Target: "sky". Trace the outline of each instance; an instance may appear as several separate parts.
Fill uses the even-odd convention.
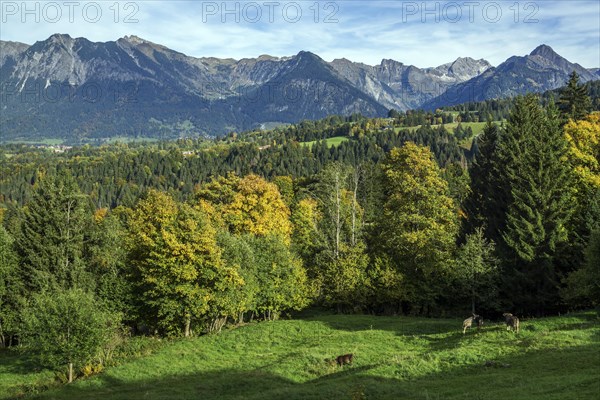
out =
[[[32,44],[57,33],[86,38],[95,42],[113,41],[127,35],[135,35],[193,57],[250,58],[265,54],[276,56],[291,56],[303,50],[313,52],[327,61],[343,58],[372,65],[379,64],[382,59],[391,59],[421,67],[437,66],[462,57],[483,58],[496,66],[511,56],[528,54],[540,44],[547,44],[562,56],[587,68],[600,67],[600,1],[539,0],[535,1],[368,1],[364,0],[310,1],[82,1],[68,0],[23,2],[0,0],[0,39]]]

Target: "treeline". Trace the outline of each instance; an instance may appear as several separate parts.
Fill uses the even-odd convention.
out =
[[[90,195],[96,207],[132,206],[137,198],[149,187],[169,192],[179,200],[189,199],[198,185],[208,182],[212,177],[225,175],[231,171],[239,175],[255,174],[270,179],[276,176],[309,177],[314,175],[330,162],[357,165],[365,162],[378,163],[391,148],[400,146],[407,141],[429,146],[442,166],[465,162],[467,156],[459,146],[459,137],[446,131],[444,127],[434,128],[425,126],[413,131],[387,128],[378,130],[371,127],[367,134],[351,137],[336,147],[330,147],[322,140],[309,147],[298,142],[297,137],[275,133],[268,141],[271,145],[263,145],[239,139],[230,143],[220,140],[213,142],[198,140],[183,140],[143,146],[121,144],[102,147],[83,146],[61,154],[13,145],[4,147],[0,157],[0,202],[10,205],[25,205],[31,198],[33,185],[45,171],[68,171],[74,178],[81,191]]]
[[[416,110],[398,111],[393,109],[388,112],[388,117],[391,118],[396,126],[405,127],[411,127],[421,125],[437,125],[455,122],[455,116],[452,112],[443,112],[439,110],[435,112],[420,110]],[[460,122],[462,117],[458,116],[456,122]],[[474,122],[465,120],[462,122]]]
[[[116,154],[105,149],[80,148],[36,170],[39,153],[29,153],[32,175],[25,204],[13,203],[4,211],[0,231],[0,337],[4,345],[19,345],[37,355],[42,364],[56,368],[69,366],[70,379],[85,365],[105,363],[114,348],[121,325],[134,332],[178,337],[219,331],[225,324],[239,324],[254,320],[269,320],[313,304],[344,312],[434,315],[511,311],[519,315],[542,315],[578,307],[598,306],[600,279],[600,113],[590,114],[591,101],[575,75],[555,105],[542,106],[535,95],[517,98],[503,127],[489,122],[479,138],[474,163],[467,169],[459,163],[441,164],[435,153],[450,136],[441,129],[399,133],[389,129],[347,141],[356,144],[386,140],[378,159],[362,159],[340,146],[334,151],[320,143],[309,149],[292,141],[270,146],[280,152],[287,148],[299,152],[298,158],[282,158],[263,171],[264,176],[253,173],[264,153],[253,144],[246,144],[254,153],[241,152],[223,163],[238,160],[240,171],[234,167],[190,182],[185,196],[186,181],[178,173],[189,159],[177,145],[162,144],[152,151],[137,147],[133,166],[119,155],[133,152],[125,145]],[[87,185],[105,186],[102,178],[130,180],[140,173],[152,180],[139,187],[139,193],[113,207],[99,202]],[[324,154],[349,154],[343,160],[327,159],[307,174],[277,174],[277,167],[292,170],[320,152]],[[217,158],[231,155],[231,146],[187,143]],[[18,153],[3,161],[17,168]],[[189,174],[207,173],[190,167]],[[120,168],[132,175],[121,177]]]
[[[479,121],[484,122],[489,118],[495,121],[502,121],[509,117],[512,107],[513,99],[509,98],[503,99],[494,99],[477,102],[469,102],[454,106],[443,107],[437,112],[458,112],[463,122],[475,122]],[[588,82],[583,86],[591,100],[591,110],[600,111],[600,80]],[[561,88],[544,92],[541,96],[542,103],[546,105],[552,101],[556,103],[559,99],[561,94],[566,88]]]

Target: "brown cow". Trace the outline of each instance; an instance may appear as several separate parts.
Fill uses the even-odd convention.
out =
[[[337,363],[340,367],[346,364],[351,364],[353,359],[353,354],[344,354],[346,355],[341,355],[336,358],[336,361]]]
[[[515,316],[510,313],[503,313],[507,327],[507,330],[514,330],[517,334],[519,331],[519,318]]]

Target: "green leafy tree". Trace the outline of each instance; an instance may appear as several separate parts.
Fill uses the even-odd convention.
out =
[[[293,180],[291,176],[278,176],[273,179],[273,183],[277,186],[283,200],[288,207],[292,204],[294,197],[294,189]]]
[[[32,352],[44,366],[56,369],[67,369],[69,383],[73,381],[76,369],[81,368],[95,359],[115,334],[118,327],[119,319],[118,315],[103,310],[102,306],[92,294],[79,289],[60,289],[56,291],[47,291],[33,295],[30,306],[25,310],[23,315],[24,325],[22,333],[22,338],[25,349]]]
[[[412,303],[423,312],[427,312],[441,294],[440,285],[448,271],[458,229],[456,206],[448,192],[448,184],[441,176],[440,170],[428,148],[407,142],[402,148],[393,148],[383,165],[384,177],[384,187],[388,188],[380,222],[380,240],[383,250],[396,265],[397,272],[404,277],[405,291],[404,301]]]
[[[365,246],[363,242],[359,242],[353,246],[342,244],[339,257],[333,260],[327,260],[324,265],[322,289],[323,303],[328,306],[336,308],[338,312],[358,311],[365,308],[370,286],[367,271],[369,261]]]
[[[245,235],[234,235],[226,231],[223,231],[218,233],[218,244],[222,251],[222,257],[228,267],[238,271],[243,281],[242,286],[233,286],[227,289],[221,294],[225,298],[230,297],[228,302],[232,307],[231,316],[236,319],[238,323],[242,323],[247,312],[255,312],[257,309],[258,296],[261,289],[259,285],[257,266],[253,247],[251,245],[251,236]]]
[[[468,171],[459,164],[458,163],[454,163],[447,166],[442,173],[443,178],[448,182],[449,195],[455,202],[461,215],[464,215],[464,209],[466,200],[471,193],[470,184],[470,179]]]
[[[359,309],[365,305],[366,297],[368,257],[367,258],[363,230],[363,210],[358,201],[358,197],[360,181],[360,169],[346,166],[340,163],[332,163],[327,165],[318,177],[319,180],[312,194],[318,208],[318,219],[316,227],[316,241],[314,263],[311,274],[320,285],[320,297],[324,304],[335,308],[339,311]]]
[[[495,257],[494,252],[495,247],[493,242],[486,240],[482,228],[477,228],[474,233],[466,236],[466,241],[458,250],[456,260],[456,264],[453,273],[457,279],[450,289],[455,299],[468,295],[471,303],[471,309],[472,313],[476,313],[476,306],[484,306],[488,308],[496,307],[495,300],[498,296],[499,271],[498,266],[499,260]]]
[[[592,232],[585,254],[585,263],[578,269],[569,274],[566,280],[566,286],[563,290],[562,295],[564,299],[569,305],[579,307],[600,307],[600,230],[596,230]]]
[[[185,204],[178,203],[167,194],[150,189],[146,196],[138,202],[137,206],[129,220],[129,238],[130,262],[134,270],[133,279],[138,285],[140,301],[151,308],[147,312],[157,319],[159,326],[171,334],[183,331],[186,337],[192,335],[192,322],[205,320],[216,290],[222,290],[223,280],[237,282],[237,278],[227,274],[234,271],[225,269],[221,256],[221,252],[216,242],[216,230],[210,223],[209,218],[201,212]]]
[[[409,289],[404,280],[405,278],[390,255],[380,252],[373,257],[372,264],[368,270],[368,275],[372,289],[369,293],[369,302],[373,309],[389,314],[398,314],[407,311],[407,300],[409,297]]]
[[[95,292],[111,310],[125,313],[125,318],[132,317],[132,288],[127,276],[128,272],[126,268],[127,252],[125,244],[126,232],[118,217],[113,213],[104,208],[96,210],[87,238],[85,248],[85,257],[90,273],[94,276],[95,284]]]
[[[265,237],[257,237],[247,236],[253,250],[256,267],[256,277],[260,290],[257,295],[256,311],[262,314],[266,320],[274,320],[285,310],[299,310],[309,305],[314,291],[307,278],[306,272],[300,259],[291,252],[289,247],[279,235],[270,235]]]
[[[292,241],[291,246],[292,250],[302,258],[309,278],[319,290],[322,286],[323,277],[321,267],[317,259],[319,253],[323,248],[323,239],[320,230],[320,225],[322,216],[319,210],[317,201],[313,198],[309,197],[298,201],[292,209],[291,220],[293,228],[292,233]]]

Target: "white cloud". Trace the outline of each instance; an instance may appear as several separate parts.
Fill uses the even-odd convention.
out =
[[[486,59],[496,65],[512,55],[525,55],[542,43],[550,45],[560,54],[587,67],[600,67],[600,3],[595,1],[495,1],[480,1],[474,6],[462,1],[450,2],[427,2],[424,9],[421,1],[320,1],[317,8],[314,1],[288,1],[272,2],[259,0],[254,2],[150,1],[119,2],[115,9],[113,1],[79,2],[70,19],[66,2],[28,2],[26,6],[30,13],[25,12],[22,1],[2,1],[1,39],[32,43],[58,32],[95,41],[110,41],[129,34],[134,34],[190,55],[241,58],[269,54],[276,56],[292,55],[301,50],[313,51],[327,60],[344,57],[369,64],[378,64],[384,57],[423,67],[439,65],[461,56]],[[61,6],[61,18],[55,18],[51,3]],[[102,14],[97,22],[93,22],[96,5],[100,5]],[[138,22],[127,23],[126,16]]]

